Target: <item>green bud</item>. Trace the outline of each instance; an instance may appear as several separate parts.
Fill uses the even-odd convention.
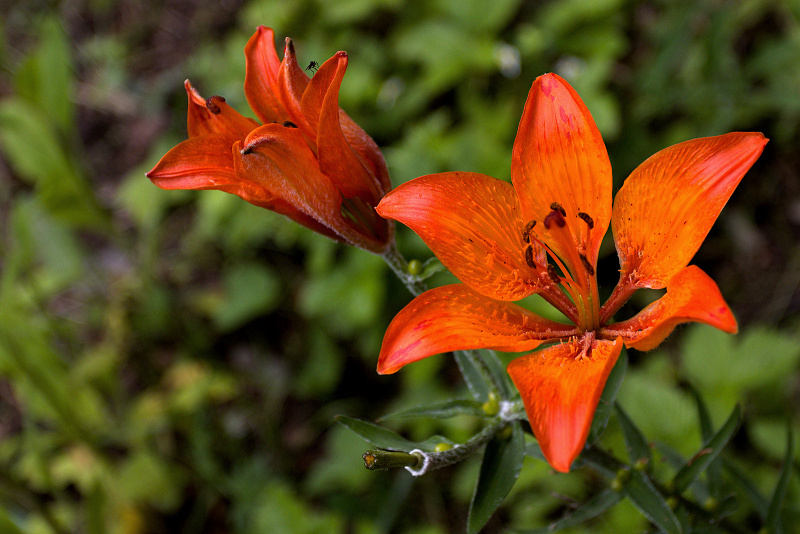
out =
[[[497,435],[498,439],[505,440],[507,440],[511,438],[513,434],[513,429],[511,425],[507,425],[498,431],[496,435]]]
[[[407,266],[407,270],[409,274],[413,276],[417,276],[422,273],[423,265],[421,261],[414,259],[409,261]]]
[[[452,445],[448,443],[444,442],[441,442],[436,445],[434,449],[435,452],[443,452],[452,449]]]
[[[496,395],[492,392],[490,392],[487,401],[483,403],[482,408],[484,413],[489,416],[493,416],[498,414],[500,406]]]

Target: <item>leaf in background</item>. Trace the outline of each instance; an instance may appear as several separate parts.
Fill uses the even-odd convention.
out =
[[[617,394],[627,371],[628,363],[627,351],[623,348],[621,353],[608,378],[595,412],[590,431],[587,441],[587,445],[591,446],[599,440],[607,426],[611,413],[615,403]]]
[[[11,166],[19,177],[35,185],[37,194],[43,206],[55,216],[75,226],[100,228],[108,222],[107,216],[101,209],[87,180],[74,166],[53,132],[53,127],[40,110],[20,99],[14,97],[0,101],[0,147]]]
[[[637,470],[632,470],[630,480],[623,486],[623,491],[632,504],[651,522],[664,532],[671,534],[681,534],[682,530],[680,522],[662,494],[656,488],[645,474]]]
[[[486,415],[482,408],[482,404],[476,401],[465,399],[454,399],[398,411],[382,416],[378,421],[386,420],[391,418],[414,417],[429,417],[441,419],[450,418],[459,415],[472,415],[482,417]]]
[[[713,437],[705,443],[699,452],[692,457],[689,461],[675,476],[672,480],[672,485],[676,493],[679,494],[685,490],[706,468],[719,454],[732,437],[738,427],[741,417],[741,411],[739,406],[737,405],[727,420]]]
[[[619,404],[615,404],[618,420],[623,433],[623,436],[631,465],[644,460],[648,466],[652,463],[652,456],[650,447],[643,434],[623,410]]]
[[[508,494],[516,481],[522,468],[524,456],[524,437],[520,424],[512,423],[511,427],[512,431],[510,438],[505,439],[497,435],[486,445],[481,465],[479,477],[471,503],[467,524],[467,533],[472,534],[477,533],[488,521],[492,515]]]
[[[256,263],[237,264],[224,271],[224,296],[220,306],[213,313],[213,318],[220,331],[225,332],[233,330],[252,320],[273,310],[279,302],[281,294],[279,278],[268,268]]]
[[[744,494],[748,497],[751,503],[762,520],[766,520],[768,513],[768,504],[766,500],[761,494],[754,481],[746,474],[744,470],[739,467],[729,459],[723,459],[723,465],[725,469],[737,485],[742,489]]]
[[[29,55],[14,75],[16,94],[42,111],[58,128],[61,135],[65,136],[77,134],[73,131],[74,107],[73,71],[70,44],[59,17],[52,16],[44,19],[38,32],[40,39],[38,45]]]
[[[574,509],[568,512],[561,518],[551,523],[545,527],[533,530],[515,531],[519,534],[547,534],[567,528],[576,527],[605,512],[614,506],[622,499],[622,495],[618,492],[611,489],[606,489],[585,503]]]
[[[707,442],[712,439],[714,431],[713,424],[709,413],[705,403],[701,395],[694,387],[690,387],[696,403],[703,442]],[[712,461],[707,468],[707,475],[710,495],[717,499],[721,498],[722,477],[720,461]]]
[[[334,418],[338,423],[359,435],[365,440],[377,448],[389,450],[409,452],[416,449],[432,451],[438,443],[451,443],[444,438],[435,435],[424,442],[415,443],[408,440],[390,430],[368,422],[342,415],[339,415]]]
[[[787,423],[786,454],[779,478],[770,501],[765,525],[769,532],[779,534],[783,531],[781,523],[781,511],[787,492],[790,478],[794,463],[794,440],[791,425]]]
[[[470,392],[476,401],[484,401],[489,398],[490,389],[477,362],[475,357],[472,353],[465,351],[455,351],[453,354],[461,374]]]

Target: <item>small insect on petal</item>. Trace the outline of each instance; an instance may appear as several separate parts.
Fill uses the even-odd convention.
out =
[[[537,220],[530,220],[525,226],[522,232],[522,236],[525,243],[530,243],[530,233],[537,223]]]
[[[305,70],[308,71],[310,70],[315,73],[318,68],[319,68],[319,64],[315,61],[311,61],[308,65]]]
[[[225,102],[224,98],[220,96],[215,95],[210,97],[206,101],[206,106],[209,111],[214,114],[217,115],[221,113],[221,108],[216,104],[215,99],[221,102]]]
[[[582,212],[578,212],[578,217],[582,219],[587,225],[589,229],[593,229],[594,225],[593,219],[586,213]]]

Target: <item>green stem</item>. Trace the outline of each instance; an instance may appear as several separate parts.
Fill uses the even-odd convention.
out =
[[[386,250],[381,256],[395,274],[404,284],[411,293],[416,297],[428,289],[426,284],[408,272],[408,263],[404,257],[398,251],[395,243],[392,243],[391,247]]]

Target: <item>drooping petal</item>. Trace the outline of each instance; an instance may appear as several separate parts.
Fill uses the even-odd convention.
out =
[[[623,345],[622,341],[595,340],[593,336],[588,336],[547,348],[511,361],[507,369],[521,395],[534,434],[546,459],[555,470],[568,472],[572,463],[584,447],[595,411],[607,379],[619,355]]]
[[[343,241],[376,252],[381,252],[386,246],[386,241],[359,230],[343,218],[341,211],[342,202],[341,195],[326,176],[321,173],[314,155],[304,141],[302,134],[295,128],[289,128],[276,124],[268,124],[253,130],[234,154],[234,169],[239,179],[259,184],[274,197],[304,213],[328,227]]]
[[[531,246],[522,240],[523,224],[513,187],[506,182],[479,173],[451,172],[419,177],[400,186],[386,195],[377,207],[378,213],[407,225],[419,235],[448,269],[463,282],[484,295],[501,300],[519,300],[540,290],[541,282],[536,270],[526,263],[526,249]],[[530,259],[540,266],[545,264],[545,257],[541,247],[532,247]]]
[[[691,140],[667,148],[652,156],[633,171],[617,194],[614,205],[612,225],[623,276],[633,274],[639,287],[663,288],[671,278],[689,263],[743,176],[760,155],[767,141],[763,134],[734,132],[725,135]]]
[[[235,175],[230,141],[223,135],[206,134],[198,137],[193,137],[178,144],[163,156],[153,169],[146,174],[154,184],[163,189],[220,189],[237,194],[233,189],[242,187]]]
[[[511,177],[518,196],[524,219],[542,222],[553,209],[551,204],[558,203],[566,213],[565,219],[574,241],[592,265],[596,266],[597,253],[611,217],[612,188],[611,167],[606,149],[600,133],[586,106],[569,84],[555,74],[547,74],[535,79],[527,99],[513,148]],[[562,258],[573,263],[564,242],[550,238],[546,232],[540,232],[542,239]],[[588,223],[582,213],[588,215],[593,224]]]
[[[301,109],[301,102],[302,96],[310,81],[307,75],[298,64],[292,39],[286,38],[283,57],[278,74],[278,95],[289,121],[295,125],[302,133],[311,150],[316,154],[316,131],[308,122]]]
[[[577,334],[576,327],[547,320],[514,304],[493,300],[479,294],[462,284],[454,284],[433,289],[421,294],[398,313],[389,326],[384,338],[378,364],[378,372],[382,374],[394,373],[405,365],[432,355],[458,350],[485,348],[507,351],[520,351],[531,350],[545,341]]]
[[[273,30],[263,26],[259,26],[255,33],[248,41],[244,49],[246,58],[246,70],[244,86],[245,95],[251,108],[263,123],[277,122],[282,125],[288,118],[278,95],[278,74],[281,62],[279,61],[275,46]]]
[[[321,65],[312,79],[302,97],[301,108],[312,129],[317,131],[316,143],[320,170],[330,178],[345,198],[359,197],[374,206],[381,199],[380,185],[351,147],[343,134],[340,122],[340,110],[338,102],[338,94],[347,66],[348,59],[346,52],[339,52],[330,59]]]
[[[701,322],[715,327],[732,334],[738,331],[737,322],[714,281],[697,266],[690,265],[677,273],[667,284],[667,293],[658,300],[652,303],[633,318],[604,327],[599,334],[606,338],[622,337],[626,346],[643,351],[651,350],[660,344],[673,330],[677,325],[686,322]]]
[[[219,96],[213,96],[208,99],[203,99],[187,78],[184,83],[188,97],[187,130],[190,138],[208,134],[218,134],[223,135],[230,140],[230,146],[236,140],[241,140],[252,130],[258,126],[257,122],[240,114],[225,102],[225,99]]]

